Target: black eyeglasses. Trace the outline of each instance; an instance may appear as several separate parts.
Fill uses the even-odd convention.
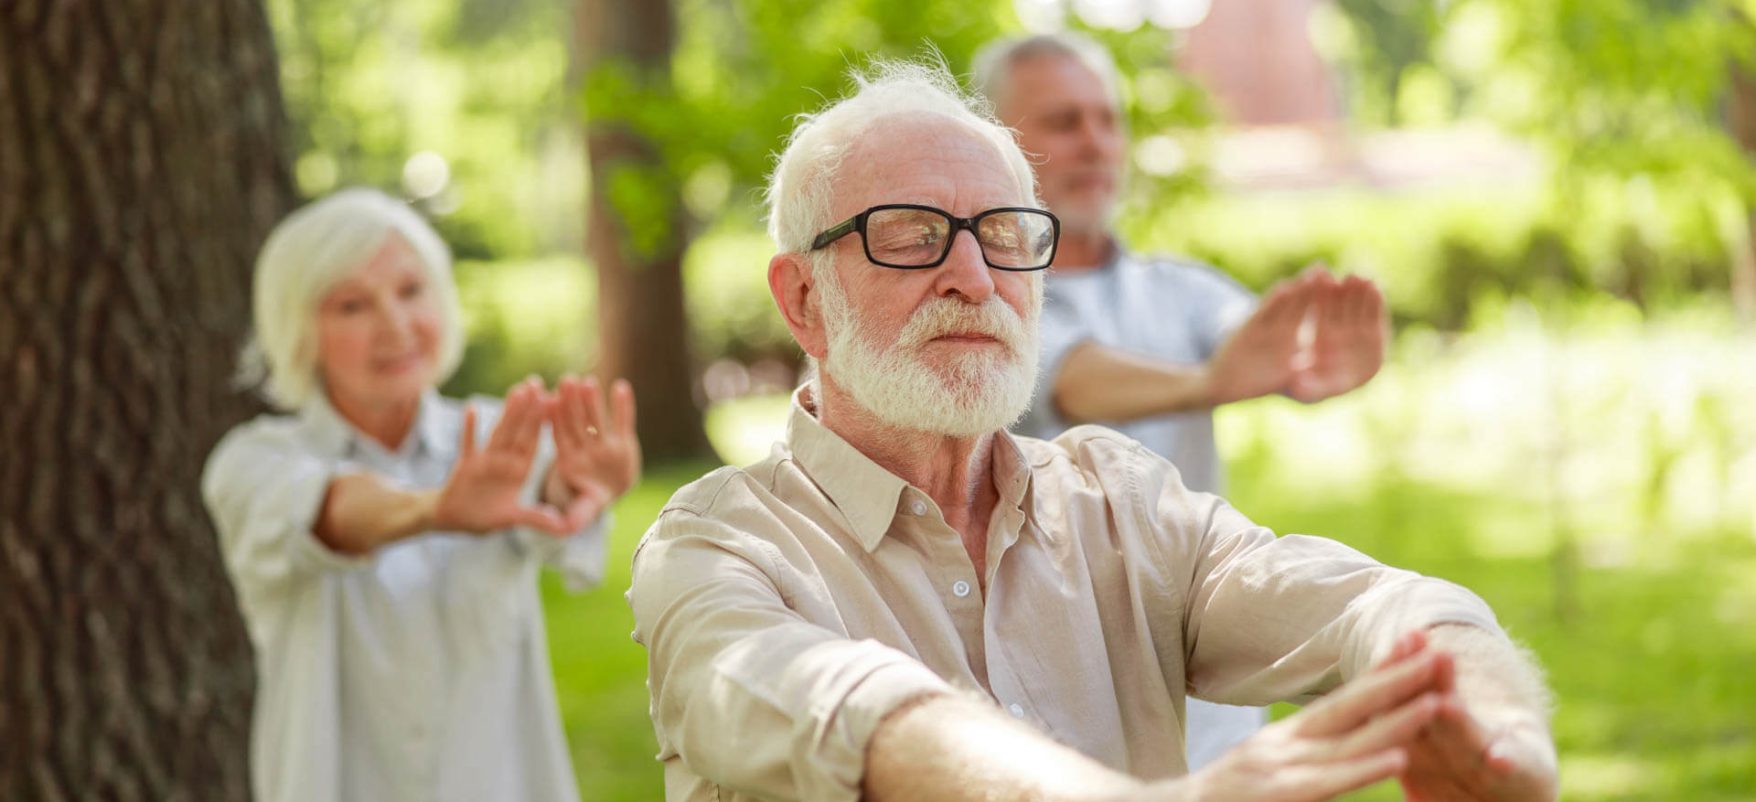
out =
[[[876,205],[818,234],[810,250],[819,250],[856,231],[861,234],[867,259],[880,266],[899,269],[922,269],[940,266],[950,254],[957,232],[967,228],[975,237],[987,265],[992,268],[1013,271],[1034,271],[1050,267],[1058,244],[1059,220],[1047,211],[1025,207],[1004,207],[987,210],[969,218],[960,218],[935,207],[910,204]]]

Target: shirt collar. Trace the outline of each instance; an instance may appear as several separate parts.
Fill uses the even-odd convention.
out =
[[[336,458],[348,456],[355,449],[367,446],[383,450],[376,442],[371,441],[336,411],[324,394],[319,392],[303,407],[299,415],[314,445],[325,455]],[[406,455],[417,447],[429,454],[443,457],[453,454],[456,445],[455,440],[461,428],[461,415],[444,405],[436,390],[428,390],[422,396],[416,420],[411,430],[415,442],[407,443],[393,455]]]
[[[806,386],[794,393],[787,429],[787,443],[794,459],[843,515],[853,536],[868,553],[875,549],[889,531],[909,483],[884,469],[815,418],[815,402]],[[995,435],[992,467],[999,496],[997,511],[1010,510],[1027,511],[1027,498],[1031,485],[1031,469],[1020,446],[1011,434],[1003,431]]]
[[[899,477],[881,467],[821,423],[815,416],[815,403],[807,386],[794,393],[787,430],[787,442],[795,460],[843,515],[849,528],[863,548],[869,552],[875,549],[888,531],[907,483]]]

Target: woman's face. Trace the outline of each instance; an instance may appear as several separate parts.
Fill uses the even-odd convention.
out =
[[[415,253],[402,236],[392,232],[369,260],[334,285],[320,300],[317,311],[318,369],[334,404],[353,409],[383,409],[416,402],[436,379],[441,321],[437,298]]]

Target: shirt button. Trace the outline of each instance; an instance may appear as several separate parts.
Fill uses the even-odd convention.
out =
[[[967,597],[971,591],[971,587],[969,583],[962,580],[958,580],[952,584],[952,591],[955,596],[959,598]]]
[[[922,501],[917,499],[912,502],[910,506],[910,509],[913,514],[917,516],[925,515],[927,511],[927,505]]]
[[[1024,711],[1020,704],[1015,703],[1008,705],[1007,709],[1015,718],[1023,718],[1024,714]]]

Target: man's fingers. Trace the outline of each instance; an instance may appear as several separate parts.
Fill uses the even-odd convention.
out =
[[[1422,654],[1385,668],[1372,670],[1348,683],[1302,712],[1302,731],[1308,735],[1321,736],[1339,734],[1353,729],[1369,718],[1390,711],[1416,695],[1431,690],[1443,690],[1437,686],[1440,674],[1450,665],[1451,655],[1426,649]]]
[[[1337,331],[1344,329],[1350,322],[1353,312],[1352,308],[1353,294],[1352,286],[1349,282],[1356,281],[1355,277],[1349,277],[1347,281],[1333,283],[1326,287],[1322,303],[1322,317],[1323,325]]]
[[[1392,748],[1357,758],[1314,766],[1306,773],[1307,777],[1299,784],[1300,798],[1327,799],[1380,782],[1401,773],[1409,762],[1404,749]]]
[[[1476,765],[1485,760],[1491,741],[1490,735],[1454,697],[1447,697],[1438,710],[1425,736],[1431,743],[1440,748],[1460,766]]]
[[[1439,693],[1428,692],[1414,698],[1390,712],[1372,719],[1335,743],[1334,754],[1337,759],[1350,759],[1406,745],[1434,720],[1443,704]]]
[[[1382,668],[1392,665],[1420,652],[1426,648],[1428,641],[1424,630],[1414,629],[1406,632],[1394,642],[1389,652],[1375,664],[1374,668]]]

